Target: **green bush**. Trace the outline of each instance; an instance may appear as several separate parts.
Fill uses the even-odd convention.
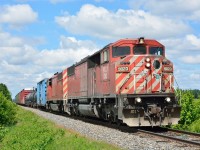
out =
[[[200,99],[195,99],[194,101],[194,105],[195,109],[194,107],[195,119],[196,117],[195,121],[196,120],[200,119]]]
[[[7,126],[8,125],[14,124],[16,121],[16,105],[11,101],[6,98],[2,92],[0,92],[0,126],[5,125]]]
[[[200,123],[200,99],[196,99],[199,97],[200,93],[200,91],[198,90],[185,90],[177,89],[176,92],[176,97],[180,98],[179,99],[179,103],[181,106],[181,113],[180,120],[178,125],[173,125],[172,128],[178,129],[191,131],[195,132],[199,132],[200,130],[200,126],[199,128],[198,123]]]
[[[199,119],[195,121],[189,126],[188,130],[189,128],[189,131],[196,132],[200,133],[200,124],[199,126],[200,122],[200,119]]]
[[[8,89],[6,85],[2,83],[0,83],[0,92],[2,92],[5,97],[9,100],[11,101],[12,100],[10,91]]]
[[[193,92],[187,91],[186,91],[182,93],[181,100],[181,114],[180,121],[179,123],[185,128],[189,127],[187,126],[189,125],[195,120],[195,116],[196,116],[194,111],[194,107],[193,100],[194,102],[194,97],[192,93]]]

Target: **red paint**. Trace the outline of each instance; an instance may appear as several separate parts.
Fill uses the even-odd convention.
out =
[[[33,92],[35,90],[29,89],[24,89],[18,93],[15,98],[16,103],[21,104],[25,104],[25,99],[28,94]]]
[[[48,78],[47,93],[47,101],[60,100],[67,99],[67,93],[68,95],[67,86],[67,71],[65,68],[65,70],[61,72],[56,74],[49,79]]]

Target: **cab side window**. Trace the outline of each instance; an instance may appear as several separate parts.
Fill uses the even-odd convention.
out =
[[[105,63],[109,61],[109,55],[108,50],[104,50],[101,54],[101,63]]]

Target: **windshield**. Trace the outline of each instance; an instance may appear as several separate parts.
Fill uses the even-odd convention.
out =
[[[163,47],[150,47],[149,52],[151,55],[163,55]]]
[[[112,56],[115,57],[123,56],[131,54],[130,53],[130,47],[128,46],[124,46],[120,47],[113,47],[112,50]]]
[[[146,54],[146,47],[144,46],[135,46],[133,50],[133,54],[136,55]]]

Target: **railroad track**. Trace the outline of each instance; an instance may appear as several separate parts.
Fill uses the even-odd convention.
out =
[[[73,116],[69,116],[69,115],[66,117],[70,117],[75,119],[82,120],[82,121],[98,125],[106,126],[107,127],[116,129],[117,127],[120,131],[124,132],[133,133],[135,134],[140,133],[150,134],[155,136],[164,138],[169,141],[166,141],[166,142],[171,141],[175,141],[180,142],[180,145],[188,147],[192,145],[193,146],[198,147],[199,149],[200,150],[200,135],[199,133],[190,132],[186,131],[178,130],[167,128],[158,127],[150,128],[152,127],[144,129],[140,128],[129,127],[123,124],[120,126],[119,126],[116,124],[111,124],[106,121],[102,121],[102,120],[95,118],[85,117]],[[53,112],[56,114],[66,116],[66,114],[61,114],[57,112]],[[165,142],[164,141],[161,140],[161,142]],[[183,145],[186,144],[188,145]]]
[[[191,132],[184,131],[172,129],[157,127],[151,130],[149,129],[138,129],[138,132],[141,133],[151,135],[158,137],[164,138],[166,140],[163,140],[163,141],[159,139],[158,141],[166,142],[175,141],[182,145],[183,146],[189,147],[190,146],[200,149],[200,134]]]
[[[61,113],[53,111],[52,113],[57,115],[61,115],[67,117],[84,121],[92,124],[105,126],[111,128],[117,129],[117,127],[120,131],[135,134],[144,134],[139,136],[146,138],[149,138],[158,137],[154,139],[156,140],[154,141],[161,142],[174,142],[178,144],[177,147],[188,147],[192,149],[198,149],[200,150],[200,134],[196,133],[189,132],[185,131],[177,130],[166,128],[157,127],[151,128],[135,128],[129,127],[123,124],[124,125],[119,126],[116,124],[110,124],[106,121],[103,121],[96,118],[90,119],[92,118],[86,117],[74,116],[70,116],[65,113]],[[48,110],[44,110],[43,108],[43,111],[49,112]]]

